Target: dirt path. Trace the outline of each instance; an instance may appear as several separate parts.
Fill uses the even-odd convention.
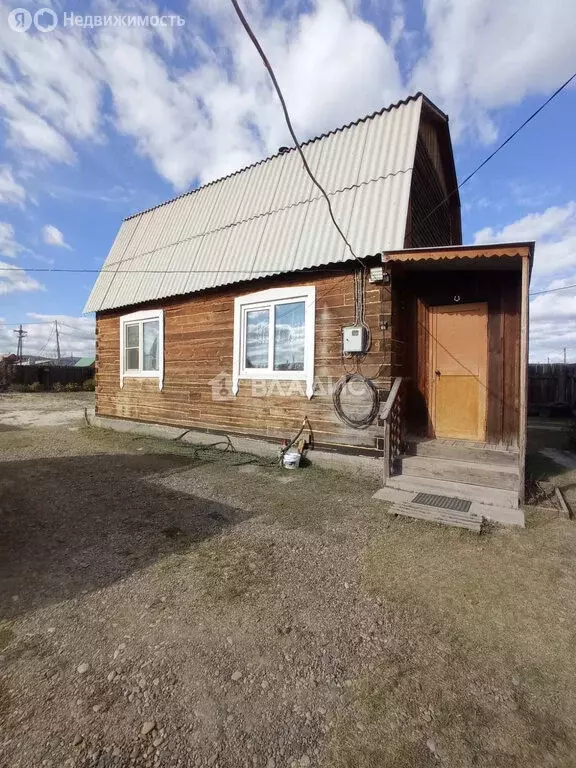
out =
[[[92,411],[94,407],[94,393],[50,393],[23,394],[15,393],[0,393],[0,431],[6,431],[11,428],[61,426],[76,423],[83,419],[85,407]]]
[[[529,765],[572,766],[576,747],[575,578],[576,526],[550,517],[531,517],[526,531],[495,531],[484,537],[388,517],[363,480],[307,468],[291,474],[244,456],[79,427],[15,429],[0,435],[1,608],[0,764],[11,768],[159,766],[405,768],[431,766],[512,768]]]

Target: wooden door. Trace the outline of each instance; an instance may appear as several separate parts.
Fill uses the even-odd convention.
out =
[[[455,438],[482,441],[486,438],[488,327],[488,311],[486,303],[477,303],[430,308],[429,410],[434,436],[442,438]]]

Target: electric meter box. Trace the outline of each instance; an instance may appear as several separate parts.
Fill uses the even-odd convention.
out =
[[[364,327],[359,325],[343,327],[342,331],[343,345],[343,354],[363,353],[365,351],[366,339],[366,332]]]

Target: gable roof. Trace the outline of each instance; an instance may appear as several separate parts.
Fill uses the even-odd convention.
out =
[[[85,312],[115,308],[276,274],[347,261],[352,256],[331,222],[325,201],[304,170],[298,152],[293,148],[124,220],[86,304]],[[367,117],[301,144],[311,169],[330,196],[336,218],[359,258],[404,247],[413,165],[423,102],[439,112],[420,92]]]

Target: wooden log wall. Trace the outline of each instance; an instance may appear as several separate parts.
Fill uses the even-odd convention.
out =
[[[412,176],[409,210],[405,240],[405,248],[418,248],[461,244],[462,239],[459,197],[456,188],[457,181],[455,176],[449,135],[446,123],[441,119],[432,115],[425,109],[420,125]]]
[[[305,414],[311,422],[316,445],[368,453],[382,449],[382,427],[375,422],[369,429],[356,430],[341,422],[333,408],[331,387],[345,372],[341,352],[341,327],[354,323],[354,282],[352,268],[336,268],[328,272],[311,272],[237,285],[199,294],[153,302],[124,309],[97,313],[97,362],[96,409],[98,415],[273,439],[290,438],[299,430]],[[220,399],[213,395],[230,387],[233,355],[234,298],[273,287],[316,285],[315,362],[315,385],[320,391],[310,400],[305,396],[305,382],[241,381],[238,394]],[[165,368],[163,389],[159,392],[157,380],[126,378],[120,389],[119,320],[124,313],[147,308],[164,308],[164,347]],[[366,319],[372,330],[372,346],[361,366],[361,372],[373,378],[384,398],[390,385],[392,347],[390,330],[384,331],[385,323],[391,323],[391,297],[381,286],[368,284],[366,292]],[[353,361],[346,361],[346,368],[354,369]]]
[[[415,248],[448,245],[452,243],[450,201],[446,199],[445,185],[425,145],[423,138],[419,136],[417,146],[412,180],[410,200],[409,235],[409,247]]]

